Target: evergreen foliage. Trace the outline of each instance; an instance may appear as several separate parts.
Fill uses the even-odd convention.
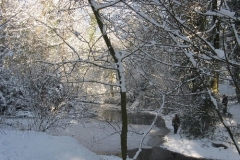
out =
[[[216,122],[218,121],[218,118],[216,114],[215,107],[207,94],[200,94],[202,95],[195,96],[195,100],[194,97],[191,102],[190,108],[183,113],[182,118],[182,127],[183,131],[182,132],[188,135],[191,137],[199,138],[200,137],[202,138],[211,135],[214,131]]]

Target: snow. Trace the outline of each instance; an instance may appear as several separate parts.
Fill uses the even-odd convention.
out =
[[[120,0],[115,0],[117,1],[107,2],[109,3],[104,3],[96,5],[97,4],[93,1],[91,1],[92,6],[94,7],[95,11],[102,10],[100,9],[106,8],[112,5],[116,4],[120,2]]]
[[[19,160],[119,160],[120,158],[113,156],[99,156],[85,148],[74,139],[70,137],[64,136],[52,136],[45,133],[29,131],[20,131],[6,130],[1,132],[0,137],[0,159],[3,160],[14,160],[12,159]]]
[[[232,141],[223,124],[219,123],[216,130],[214,134],[211,138],[197,139],[190,139],[181,134],[173,134],[173,128],[171,124],[171,120],[173,117],[173,115],[166,115],[168,116],[163,116],[165,120],[166,126],[168,128],[172,131],[167,135],[165,137],[166,142],[160,147],[189,156],[199,158],[205,158],[221,160],[240,160],[240,156],[237,151],[236,147],[234,146]],[[233,101],[229,101],[228,112],[232,113],[232,119],[226,118],[225,119],[225,120],[228,125],[229,126],[233,126],[237,128],[239,127],[238,124],[240,124],[240,104],[237,103]],[[226,94],[225,95],[231,96],[235,95],[235,91],[230,85],[228,81],[225,81],[224,84],[220,84],[219,89],[220,95]],[[212,143],[223,144],[227,146],[229,148],[225,149],[222,147],[216,148],[212,146]],[[179,132],[181,132],[181,128],[180,126]]]
[[[173,134],[173,128],[171,125],[171,121],[172,117],[167,115],[166,119],[168,119],[167,123],[166,124],[168,128],[172,130],[169,134],[165,136],[165,138],[166,142],[160,147],[176,152],[181,153],[188,156],[199,158],[206,158],[220,160],[239,160],[240,158],[240,157],[227,132],[223,125],[221,124],[218,125],[218,129],[216,130],[214,135],[210,138],[198,139],[190,139],[181,134]],[[230,112],[233,113],[232,111],[237,111],[233,116],[233,117],[237,116],[237,119],[240,120],[240,116],[238,114],[240,111],[240,106],[238,105],[234,105],[233,107],[232,105]],[[222,147],[216,148],[212,146],[212,143],[223,144],[227,146],[229,148],[225,149]],[[180,130],[178,131],[181,131],[181,127]]]
[[[220,11],[217,12],[213,11],[208,11],[204,14],[207,15],[215,16],[224,17],[225,16],[230,18],[235,19],[234,14],[235,16],[235,12],[232,12],[228,10],[221,8]]]
[[[73,125],[67,128],[64,133],[57,130],[58,135],[56,136],[41,132],[29,131],[13,130],[5,127],[1,127],[0,138],[0,160],[26,160],[30,159],[39,160],[120,160],[121,158],[111,155],[97,155],[105,152],[104,150],[114,154],[114,151],[120,151],[120,137],[118,133],[114,134],[116,128],[109,124],[95,119],[91,121],[87,121],[80,123],[76,121],[72,121]],[[160,147],[189,156],[200,158],[209,158],[219,160],[239,160],[240,157],[229,135],[223,125],[219,123],[215,132],[210,138],[198,139],[190,139],[182,134],[173,134],[173,128],[171,125],[171,120],[174,115],[161,115],[165,120],[166,126],[170,131],[164,138],[165,142],[158,146]],[[143,136],[146,136],[142,146],[144,148],[152,147],[146,144],[150,139],[151,135],[158,134],[159,129],[152,125],[134,125],[130,128],[138,132],[138,133],[149,132],[149,134],[135,134],[131,132],[128,136],[129,140],[128,143],[129,149],[138,148]],[[226,121],[229,125],[237,127],[240,122],[240,105],[230,100],[229,108],[229,112],[233,115],[233,119],[226,118]],[[226,85],[220,85],[220,94],[234,95],[234,90]],[[222,147],[216,148],[212,146],[212,142],[225,145],[229,148],[225,149]],[[181,132],[181,128],[180,126],[179,132]],[[151,131],[148,129],[152,127]]]
[[[0,160],[7,160],[11,159],[22,160],[30,159],[39,160],[107,160],[120,160],[120,158],[113,156],[108,156],[98,155],[94,153],[82,145],[75,139],[69,136],[53,136],[45,133],[30,131],[26,131],[2,130],[0,134]],[[240,159],[237,151],[235,147],[232,143],[226,131],[223,126],[219,123],[219,128],[216,133],[213,139],[200,139],[196,140],[192,139],[188,139],[181,134],[173,134],[173,129],[171,123],[172,116],[170,115],[164,117],[166,120],[166,126],[172,131],[163,138],[167,141],[160,146],[172,151],[181,153],[190,156],[201,158],[209,158],[221,160],[236,160]],[[87,131],[83,131],[85,141],[91,141],[92,137],[89,136],[94,135],[97,141],[101,141],[101,136],[105,136],[105,131],[100,132],[100,127],[97,131],[93,126],[87,126],[94,124],[92,123],[86,125]],[[119,136],[115,135],[115,136],[104,139],[105,148],[103,149],[107,150],[111,148],[119,148],[119,140]],[[240,105],[233,105],[230,107],[230,111],[238,122],[234,121],[231,123],[240,123],[240,115],[238,114],[240,111]],[[228,147],[227,149],[219,148],[214,148],[211,144],[212,142],[224,144]],[[134,144],[138,145],[140,137],[129,137],[132,145]],[[81,132],[84,128],[78,128]],[[148,128],[145,127],[141,130],[145,130]],[[106,130],[105,125],[102,129]],[[102,146],[96,146],[100,148]]]
[[[180,20],[182,19],[178,17],[174,17],[182,24],[186,23],[185,22],[185,20]]]
[[[230,12],[232,11],[221,8],[219,12],[220,13],[223,15],[225,15],[234,19],[235,12]]]
[[[217,56],[221,58],[224,58],[225,54],[223,50],[219,49],[215,49],[215,53],[217,53]]]
[[[211,100],[216,108],[218,109],[218,106],[217,101],[211,94],[211,92],[208,88],[208,93],[211,99]]]
[[[56,133],[52,133],[52,134],[57,135],[70,136],[74,138],[81,144],[95,153],[100,154],[107,154],[120,153],[120,149],[121,141],[120,143],[119,125],[121,124],[115,124],[113,123],[111,124],[96,120],[97,119],[91,119],[91,120],[84,122],[81,123],[75,122],[71,126],[67,127],[64,131],[60,130]],[[140,141],[142,137],[143,131],[145,131],[150,127],[146,125],[132,125],[129,127],[128,138],[128,149],[132,149],[140,147],[139,146],[139,141]],[[150,137],[146,137],[146,139],[144,139],[144,143],[143,147],[145,148],[149,148],[150,146],[146,144]],[[157,132],[158,128],[154,127],[153,130]]]
[[[117,66],[118,66],[120,80],[119,81],[120,85],[119,83],[121,90],[121,92],[126,92],[125,78],[124,71],[124,67],[122,61],[122,60],[124,56],[124,52],[121,53],[121,54],[117,51],[115,51],[115,55],[118,60]]]
[[[230,86],[229,81],[226,80],[224,83],[227,85],[221,85],[220,83],[219,88],[219,90],[221,94],[221,95],[225,95],[223,94],[230,96],[234,96],[235,94],[235,90],[233,90]],[[229,79],[231,80],[230,77]]]
[[[185,54],[189,59],[194,67],[197,67],[197,63],[193,57],[194,53],[192,52],[190,52],[184,51]]]

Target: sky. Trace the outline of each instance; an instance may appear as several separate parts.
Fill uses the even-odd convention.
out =
[[[118,134],[111,135],[108,133],[113,133],[114,127],[107,127],[109,124],[95,120],[92,121],[86,121],[82,127],[75,122],[76,126],[70,127],[63,132],[58,132],[58,136],[54,136],[46,133],[40,132],[16,130],[1,126],[0,137],[0,160],[120,160],[120,158],[115,156],[110,155],[108,156],[99,154],[105,150],[112,151],[120,149],[120,139]],[[173,134],[173,128],[171,125],[171,119],[173,118],[174,114],[163,116],[165,120],[166,126],[170,131],[169,133],[164,136],[165,143],[158,145],[160,147],[189,156],[203,158],[208,158],[220,160],[240,160],[240,157],[228,134],[222,124],[219,124],[215,133],[211,138],[199,139],[195,140],[186,138],[183,134]],[[233,114],[233,119],[227,119],[228,123],[236,127],[240,122],[240,105],[235,102],[231,101],[229,103],[229,112]],[[129,136],[129,148],[138,148],[142,134],[138,134],[134,135],[132,132]],[[230,96],[235,93],[226,86],[220,86],[220,90],[221,94],[226,94]],[[143,132],[147,130],[149,126],[147,125],[136,125],[132,127],[139,132]],[[229,148],[225,149],[223,147],[217,148],[212,146],[212,142],[226,145]],[[149,135],[156,133],[159,129],[155,127],[150,131]],[[149,141],[151,136],[147,136],[144,143],[147,144],[146,141]],[[150,147],[146,145],[143,145],[143,147]]]

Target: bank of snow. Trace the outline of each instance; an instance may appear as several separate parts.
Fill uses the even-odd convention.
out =
[[[99,156],[85,148],[74,139],[70,137],[64,136],[52,136],[44,133],[29,131],[20,131],[6,130],[0,132],[0,159],[3,160],[120,160],[120,158],[113,156]]]
[[[174,117],[167,115],[169,116],[164,116],[166,127],[170,129],[172,131],[168,134],[164,138],[166,142],[160,147],[176,152],[184,154],[184,155],[199,158],[207,158],[217,160],[240,160],[240,156],[237,151],[237,150],[232,141],[228,133],[222,124],[218,125],[214,135],[213,134],[210,138],[200,139],[199,140],[186,138],[184,135],[180,134],[173,134],[173,128],[171,125],[171,119]],[[240,124],[240,104],[230,105],[229,112],[233,113],[233,119],[227,119],[229,125],[233,126],[238,127],[237,124]],[[216,148],[212,146],[212,143],[222,144],[228,147],[229,148],[225,149],[222,147]],[[181,127],[179,131],[181,132]]]

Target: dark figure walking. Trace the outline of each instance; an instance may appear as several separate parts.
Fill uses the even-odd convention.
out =
[[[174,134],[176,134],[178,130],[178,128],[180,125],[180,120],[177,114],[176,114],[172,121],[172,125],[174,128]]]
[[[5,109],[6,109],[4,105],[4,103],[1,97],[0,98],[0,114],[4,114]]]
[[[223,94],[222,104],[224,105],[223,112],[224,113],[225,113],[226,115],[227,111],[228,97],[229,96],[224,95]]]

